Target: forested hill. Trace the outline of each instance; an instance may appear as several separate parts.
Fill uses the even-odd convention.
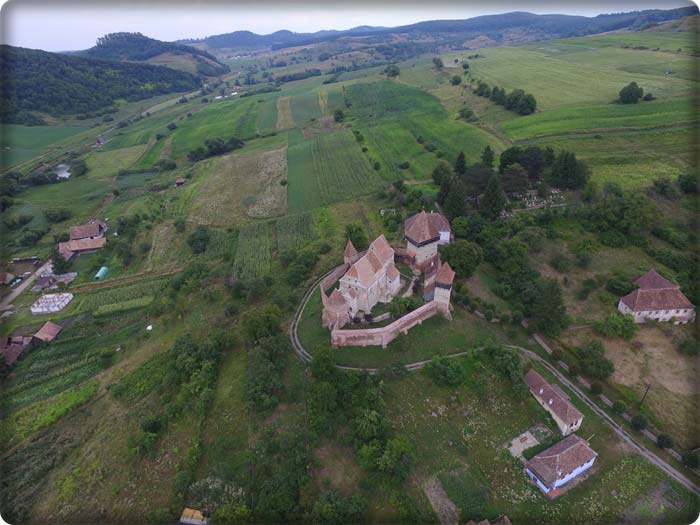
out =
[[[210,49],[279,49],[292,46],[307,45],[343,38],[372,36],[376,44],[381,39],[391,40],[395,34],[429,37],[435,42],[456,44],[460,41],[486,37],[496,44],[517,43],[534,40],[580,36],[623,29],[642,29],[649,25],[692,15],[699,13],[696,5],[682,8],[663,10],[658,9],[599,15],[595,17],[560,15],[540,15],[523,12],[514,12],[495,15],[487,15],[461,20],[433,20],[393,28],[371,27],[360,27],[344,31],[320,31],[316,33],[295,33],[288,31],[278,31],[269,35],[260,35],[246,31],[242,31],[212,36],[199,40],[182,41],[200,44]]]
[[[2,45],[0,49],[0,69],[3,81],[0,87],[0,95],[3,101],[0,113],[0,122],[8,123],[42,124],[42,119],[33,112],[48,114],[55,117],[86,114],[108,108],[118,99],[133,101],[169,93],[190,91],[199,88],[201,81],[194,75],[165,67],[126,62],[114,62]]]
[[[83,56],[117,61],[158,62],[170,67],[209,76],[219,75],[228,72],[229,68],[220,62],[212,55],[205,51],[189,46],[156,40],[139,33],[120,32],[108,34],[98,39],[97,43],[93,48],[77,53]]]

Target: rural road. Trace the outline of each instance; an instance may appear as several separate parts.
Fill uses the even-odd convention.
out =
[[[52,261],[48,260],[31,275],[29,276],[10,293],[4,298],[0,304],[0,310],[5,310],[9,308],[14,300],[20,295],[36,280],[37,276],[45,271]]]
[[[532,351],[516,345],[504,345],[510,348],[515,349],[531,360],[536,361],[550,372],[563,384],[567,387],[598,416],[625,442],[633,448],[643,457],[693,493],[700,494],[700,487],[671,465],[640,443],[623,427],[616,422],[577,386],[545,359]],[[318,279],[306,292],[295,312],[289,327],[289,334],[295,353],[305,363],[310,363],[313,357],[303,348],[297,334],[298,323],[313,292],[318,293],[320,282],[334,270],[331,270]],[[371,374],[377,373],[380,369],[372,368],[360,368],[335,365],[339,369],[364,372]],[[420,369],[433,360],[427,360],[405,365],[406,370],[411,371]],[[453,354],[447,357],[459,357],[469,352],[463,352],[458,354]]]

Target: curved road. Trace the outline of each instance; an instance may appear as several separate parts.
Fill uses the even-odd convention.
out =
[[[531,360],[536,361],[554,375],[558,380],[572,391],[624,441],[637,451],[640,455],[659,468],[672,478],[695,494],[700,494],[700,486],[688,479],[685,475],[640,443],[623,427],[615,421],[577,386],[545,359],[532,351],[516,345],[504,345],[509,348],[516,349]],[[310,363],[313,357],[303,347],[297,335],[297,326],[312,293],[318,293],[320,282],[334,270],[331,270],[318,279],[306,292],[295,312],[289,327],[289,334],[295,353],[305,363]],[[377,373],[380,369],[372,368],[361,368],[336,365],[339,369],[364,372],[371,374]],[[409,372],[420,369],[433,360],[432,359],[404,365]],[[467,354],[466,352],[446,356],[449,357],[457,357]]]

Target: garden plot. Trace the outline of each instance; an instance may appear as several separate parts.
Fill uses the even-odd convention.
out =
[[[279,251],[283,251],[301,248],[318,237],[313,218],[310,214],[301,214],[282,218],[276,221],[276,230],[277,246]]]
[[[242,279],[253,279],[260,278],[270,273],[272,260],[272,254],[274,246],[274,232],[273,223],[269,222],[262,222],[253,224],[244,228],[240,231],[234,266],[238,277]]]
[[[194,222],[215,226],[231,226],[244,217],[263,218],[284,215],[287,210],[287,191],[283,184],[287,175],[287,165],[286,146],[273,149],[228,155],[219,159],[212,173],[205,178],[197,187],[197,191],[189,211],[190,217]]]

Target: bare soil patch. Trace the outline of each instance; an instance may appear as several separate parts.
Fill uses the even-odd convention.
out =
[[[423,487],[426,495],[430,502],[439,520],[442,525],[455,525],[459,523],[459,512],[455,504],[451,501],[438,478],[434,477],[426,482]]]
[[[346,496],[350,496],[357,490],[358,484],[363,474],[362,470],[356,462],[354,456],[354,450],[350,447],[343,447],[329,444],[320,447],[315,450],[314,455],[318,464],[313,471],[313,476],[320,488],[324,488],[328,486],[333,489],[337,490]]]

